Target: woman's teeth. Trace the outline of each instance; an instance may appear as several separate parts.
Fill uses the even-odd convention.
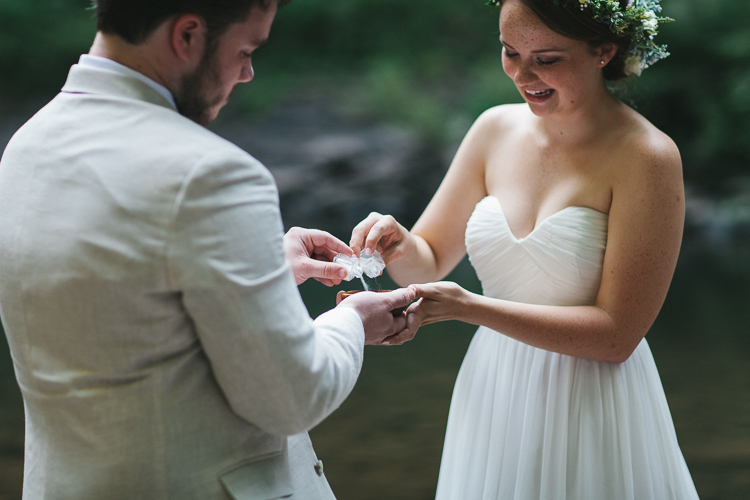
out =
[[[553,89],[549,89],[545,90],[539,91],[526,90],[526,93],[530,95],[537,96],[545,96],[551,94],[553,91]]]

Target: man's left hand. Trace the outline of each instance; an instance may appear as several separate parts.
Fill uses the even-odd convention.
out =
[[[347,274],[346,268],[332,262],[333,258],[340,253],[350,256],[354,254],[346,244],[325,231],[293,227],[285,234],[283,241],[286,257],[290,262],[297,285],[301,284],[311,277],[327,286],[338,285]]]

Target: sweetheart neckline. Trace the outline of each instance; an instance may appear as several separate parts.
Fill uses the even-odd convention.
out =
[[[591,207],[571,205],[563,208],[546,217],[536,224],[534,228],[526,235],[520,238],[515,235],[510,227],[507,217],[500,201],[495,195],[488,195],[483,199],[491,198],[496,202],[510,235],[515,241],[519,243],[524,241],[536,233],[539,228],[543,226],[551,219],[567,211],[574,209],[589,211],[608,219],[609,215]]]

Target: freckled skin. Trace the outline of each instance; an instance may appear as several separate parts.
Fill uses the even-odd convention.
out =
[[[391,217],[372,214],[355,228],[350,243],[355,252],[365,247],[378,249],[388,265],[390,276],[401,285],[417,283],[418,295],[425,299],[411,309],[425,323],[454,319],[487,327],[539,348],[583,358],[619,363],[627,359],[649,330],[666,296],[679,253],[684,219],[684,195],[680,155],[673,141],[641,116],[608,93],[601,69],[614,55],[614,46],[591,47],[553,32],[517,0],[506,0],[500,14],[504,69],[528,104],[498,106],[485,112],[469,131],[436,195],[410,233]],[[476,203],[489,194],[496,196],[500,201],[512,232],[519,238],[529,234],[542,220],[568,206],[587,206],[609,215],[609,228],[600,289],[594,305],[569,307],[532,305],[490,298],[470,293],[452,282],[428,283],[444,278],[465,255],[464,230]],[[527,89],[546,95],[528,95]],[[410,339],[394,339],[393,345]]]
[[[550,30],[531,12],[519,2],[511,0],[505,3],[501,11],[499,23],[503,47],[503,66],[506,73],[514,82],[524,97],[524,88],[543,89],[554,89],[555,93],[550,101],[541,106],[530,103],[530,107],[535,114],[542,116],[557,112],[571,112],[574,107],[587,101],[599,99],[606,90],[602,79],[597,77],[601,74],[600,60],[609,61],[614,54],[615,47],[610,45],[607,50],[593,49],[585,43],[569,39]],[[534,52],[545,49],[556,49],[549,52]],[[555,61],[551,66],[543,63]]]

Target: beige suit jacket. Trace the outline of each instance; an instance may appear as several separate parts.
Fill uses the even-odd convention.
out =
[[[12,138],[0,161],[0,315],[7,334],[26,409],[24,500],[59,499],[202,499],[333,498],[326,481],[315,472],[316,459],[306,432],[337,408],[353,388],[362,363],[364,330],[356,312],[338,308],[313,321],[303,304],[282,248],[283,229],[274,179],[259,162],[235,146],[178,114],[158,93],[140,81],[101,69],[74,66],[63,91]]]

